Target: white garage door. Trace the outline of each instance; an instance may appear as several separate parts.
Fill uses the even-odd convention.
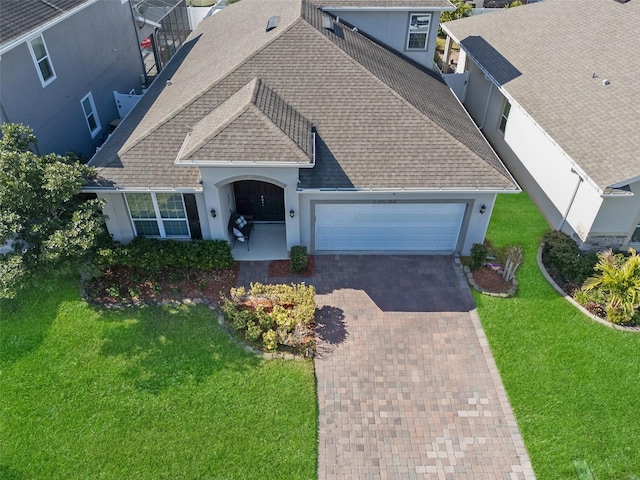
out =
[[[454,251],[458,240],[466,204],[450,204],[446,203],[434,204],[333,204],[315,204],[315,251]]]

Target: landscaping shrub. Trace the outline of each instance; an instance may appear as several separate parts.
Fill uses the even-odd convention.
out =
[[[258,283],[252,283],[248,293],[244,287],[231,289],[231,299],[226,300],[223,309],[225,317],[236,330],[242,331],[247,339],[251,341],[262,341],[263,348],[267,351],[275,351],[280,346],[286,346],[298,351],[305,347],[311,346],[313,341],[313,332],[311,326],[314,322],[315,310],[315,288],[304,284],[278,285],[266,285]]]
[[[596,292],[591,300],[603,306],[608,320],[616,324],[631,324],[635,322],[637,317],[637,310],[640,305],[640,257],[635,250],[629,249],[630,256],[626,256],[620,253],[614,254],[611,249],[597,254],[598,262],[595,266],[595,275],[587,279],[581,289],[586,292]],[[604,300],[598,301],[599,297]]]
[[[292,272],[298,274],[302,273],[306,270],[308,262],[307,248],[304,246],[293,246],[290,251],[290,267]]]
[[[469,267],[471,271],[475,271],[484,265],[488,251],[486,246],[483,244],[474,243],[471,248],[471,252],[469,262]]]
[[[547,269],[552,275],[561,277],[565,282],[580,285],[593,273],[594,266],[597,261],[597,256],[592,253],[585,253],[580,250],[576,242],[568,235],[559,231],[552,231],[543,235],[542,241],[544,245],[542,251],[544,264]]]
[[[234,262],[229,243],[225,240],[196,240],[188,241],[164,240],[142,237],[138,237],[126,245],[115,244],[109,248],[99,250],[96,261],[99,266],[106,268],[117,265],[142,268],[153,271],[158,271],[165,267],[184,268],[192,268],[206,270],[217,270],[231,267]]]

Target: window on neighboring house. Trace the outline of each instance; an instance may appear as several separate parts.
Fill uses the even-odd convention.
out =
[[[191,238],[182,194],[176,193],[126,193],[125,195],[136,236],[143,236],[167,238]]]
[[[52,62],[42,35],[41,35],[27,42],[41,82],[43,87],[44,87],[53,81],[56,77]]]
[[[640,244],[640,225],[637,225],[629,241],[630,243],[639,244]]]
[[[407,42],[407,50],[425,50],[427,46],[427,41],[431,16],[431,14],[426,14],[411,14],[410,17],[409,28]]]
[[[81,99],[81,103],[87,125],[91,135],[94,139],[101,130],[101,126],[100,122],[93,99],[91,92]]]
[[[505,131],[510,111],[511,106],[509,102],[505,100],[505,102],[498,127],[500,131],[504,133]]]

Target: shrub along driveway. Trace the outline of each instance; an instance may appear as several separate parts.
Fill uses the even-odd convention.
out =
[[[460,270],[451,257],[423,256],[318,256],[314,277],[308,281],[316,286],[321,316],[318,323],[319,354],[315,361],[319,404],[319,478],[416,478],[420,477],[468,479],[506,478],[520,479],[533,478],[533,473],[473,305],[473,301]]]

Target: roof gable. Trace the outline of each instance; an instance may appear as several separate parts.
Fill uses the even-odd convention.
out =
[[[311,123],[290,106],[258,78],[254,78],[197,123],[187,135],[176,160],[176,164],[201,164],[210,165],[215,163],[281,164],[298,164],[312,166],[312,147],[313,136]]]
[[[213,16],[220,21],[203,25],[172,60],[130,115],[125,119],[91,162],[103,177],[121,186],[136,185],[163,186],[167,181],[194,181],[183,186],[197,187],[197,169],[187,166],[185,153],[205,161],[215,157],[247,162],[260,158],[260,138],[286,161],[299,163],[301,152],[309,156],[307,137],[311,123],[315,128],[315,167],[300,170],[300,188],[345,189],[404,189],[517,190],[516,184],[441,78],[344,26],[330,31],[322,28],[323,13],[305,0],[242,0]],[[232,54],[234,61],[225,58],[228,52],[213,46],[242,43],[245,33],[226,21],[255,15],[261,16],[261,21],[246,19],[261,33],[251,32],[247,36],[262,36],[269,16],[280,15],[280,34],[258,43],[238,64],[238,52]],[[249,101],[252,79],[260,78],[264,95]],[[299,9],[295,18],[285,15],[294,4]],[[247,138],[247,131],[264,136],[257,139]],[[181,94],[186,101],[175,101]]]

